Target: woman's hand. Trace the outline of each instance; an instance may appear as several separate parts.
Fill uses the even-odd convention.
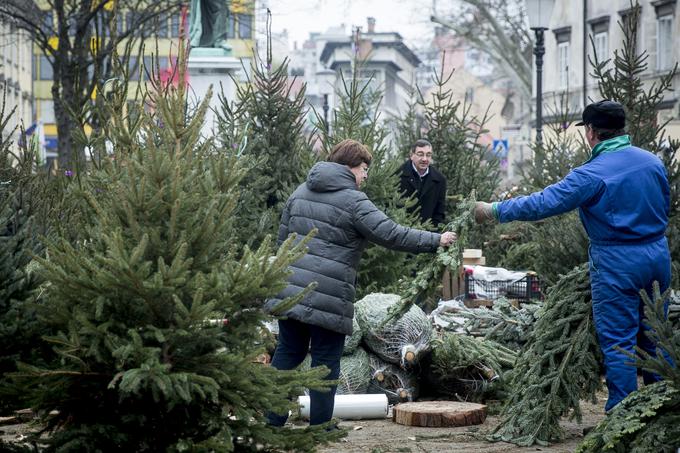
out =
[[[440,241],[440,246],[445,247],[446,247],[450,246],[453,242],[457,240],[457,236],[455,233],[451,232],[445,232],[441,234]]]

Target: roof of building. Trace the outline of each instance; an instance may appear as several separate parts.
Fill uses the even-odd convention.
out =
[[[388,33],[364,33],[361,35],[363,39],[370,39],[373,48],[382,47],[393,48],[400,53],[414,66],[417,66],[422,62],[415,53],[403,43],[402,38],[397,32],[390,32]],[[345,39],[328,41],[324,46],[320,59],[323,63],[327,63],[335,49],[346,47],[351,47],[351,37],[346,37]]]

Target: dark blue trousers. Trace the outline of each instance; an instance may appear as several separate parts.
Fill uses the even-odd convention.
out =
[[[345,335],[320,327],[293,320],[279,320],[279,331],[278,342],[271,364],[274,368],[281,370],[290,370],[295,368],[303,362],[307,353],[311,353],[311,368],[323,365],[329,368],[330,372],[325,380],[334,380],[339,377],[340,367],[340,360],[344,349]],[[310,425],[322,424],[332,419],[336,386],[332,386],[330,391],[324,392],[310,390]],[[288,418],[288,414],[279,415],[271,413],[267,415],[269,424],[275,426],[283,426]]]

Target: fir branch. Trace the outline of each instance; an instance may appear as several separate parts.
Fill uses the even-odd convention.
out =
[[[490,441],[504,441],[527,447],[533,444],[545,445],[549,442],[560,440],[563,436],[558,420],[571,412],[571,417],[581,420],[579,400],[585,398],[594,399],[596,390],[600,387],[600,352],[592,321],[591,300],[588,271],[584,265],[563,276],[550,292],[539,314],[539,318],[529,341],[522,350],[516,363],[511,384],[511,395],[503,411],[501,422],[489,437]]]
[[[458,215],[443,230],[457,233],[457,240],[447,248],[439,247],[435,259],[428,262],[425,266],[421,268],[412,280],[403,280],[400,294],[402,298],[401,303],[390,308],[385,323],[402,316],[407,312],[413,304],[426,300],[436,294],[440,287],[444,273],[447,269],[453,274],[458,273],[462,262],[462,256],[470,231],[473,227],[474,221],[475,192],[473,191],[468,198],[458,204]]]

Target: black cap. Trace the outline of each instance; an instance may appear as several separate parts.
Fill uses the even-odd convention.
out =
[[[596,128],[614,130],[623,129],[625,126],[625,112],[622,105],[617,102],[609,100],[604,100],[590,104],[584,109],[582,116],[582,121],[576,124],[576,126],[590,125]]]

